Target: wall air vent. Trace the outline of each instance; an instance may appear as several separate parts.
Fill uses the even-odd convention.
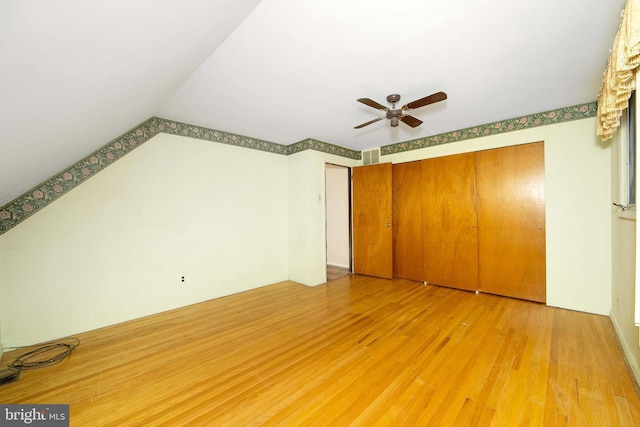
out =
[[[362,152],[363,165],[375,164],[379,163],[380,153],[380,152],[379,148],[378,148]]]

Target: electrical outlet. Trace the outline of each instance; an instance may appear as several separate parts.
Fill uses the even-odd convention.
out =
[[[181,276],[181,282],[183,282],[184,284],[185,280],[185,276]]]

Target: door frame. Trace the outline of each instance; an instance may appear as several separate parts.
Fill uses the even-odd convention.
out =
[[[352,211],[352,168],[350,167],[328,162],[325,162],[324,173],[325,171],[325,264],[328,264],[328,242],[329,219],[328,204],[330,188],[327,184],[326,173],[327,175],[327,167],[345,169],[347,173],[345,181],[341,186],[344,185],[344,189],[346,189],[348,202],[346,211],[348,226],[347,234],[348,269],[353,272],[353,234]]]

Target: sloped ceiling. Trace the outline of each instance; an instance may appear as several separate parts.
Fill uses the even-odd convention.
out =
[[[0,206],[154,115],[287,145],[309,138],[361,150],[595,100],[625,0],[544,0],[528,1],[484,0],[451,2],[427,0],[382,1],[374,0],[137,0],[93,1],[71,0],[6,0],[0,3]],[[414,129],[403,124],[392,129],[385,119],[357,131],[353,127],[383,114],[355,101],[364,96],[386,105],[387,94],[402,94],[400,105],[438,91],[446,92],[449,99],[411,112],[425,124]]]
[[[2,0],[0,4],[0,125],[0,206],[82,158],[121,134],[152,116],[225,40],[256,6],[260,0],[122,0],[108,1],[60,0]]]

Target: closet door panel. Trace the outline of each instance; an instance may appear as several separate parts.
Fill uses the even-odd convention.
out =
[[[480,289],[485,292],[541,302],[546,301],[545,217],[544,145],[540,142],[477,152],[476,159],[478,194],[478,228],[479,274]]]
[[[353,200],[353,239],[354,273],[386,278],[393,278],[392,216],[392,172],[391,163],[386,163],[353,168],[352,172],[353,180],[352,186]]]
[[[429,283],[473,291],[478,290],[478,267],[475,170],[475,152],[422,160],[423,193],[424,249],[425,281]]]
[[[423,227],[422,216],[422,186],[421,161],[396,164],[392,166],[393,219],[394,277],[420,281],[424,281],[424,262],[422,232]]]

